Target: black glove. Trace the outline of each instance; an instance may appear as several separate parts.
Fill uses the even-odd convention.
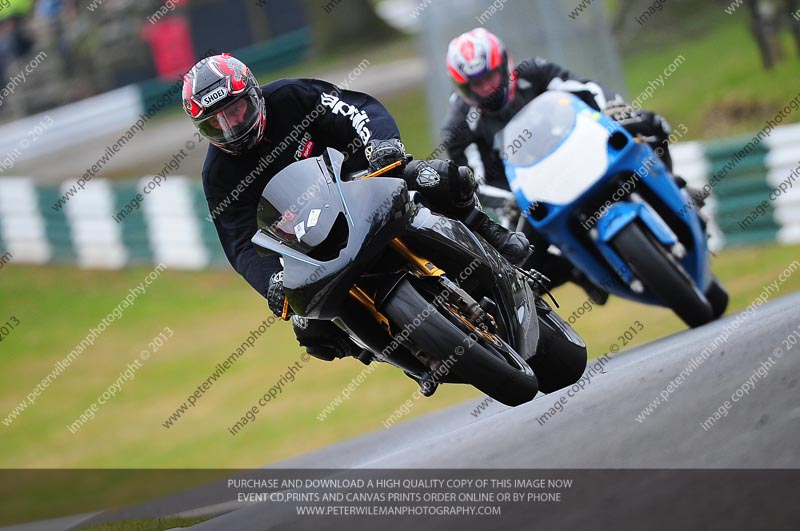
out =
[[[441,160],[415,160],[408,163],[404,169],[403,177],[408,183],[410,188],[414,190],[423,191],[436,188],[440,186],[442,181],[447,181],[452,173],[454,175],[457,168],[452,167],[450,162]],[[456,163],[452,163],[454,167]]]
[[[639,135],[646,137],[654,137],[659,141],[665,141],[673,131],[668,122],[660,115],[651,111],[641,110],[634,110],[628,106],[626,110],[612,107],[608,107],[604,112],[610,117],[622,125],[628,132],[634,136]]]
[[[285,297],[283,283],[284,273],[283,271],[279,271],[270,276],[267,294],[268,305],[271,311],[278,317],[282,317]],[[290,306],[288,315],[291,316],[293,313]]]
[[[664,117],[656,113],[648,111],[643,111],[643,122],[646,123],[652,135],[657,137],[660,141],[666,141],[673,132],[672,128]]]
[[[408,163],[403,173],[403,177],[410,189],[418,191],[437,209],[445,213],[452,213],[454,206],[457,212],[462,212],[473,208],[475,204],[475,192],[477,188],[477,183],[470,168],[463,166],[459,167],[454,161],[434,160],[423,161],[415,160]]]
[[[466,166],[459,166],[457,170],[458,172],[457,185],[459,198],[460,197],[464,198],[458,200],[461,202],[467,202],[473,199],[478,189],[478,183],[474,176],[474,174],[470,167]]]
[[[403,176],[411,188],[419,191],[443,189],[450,197],[458,202],[469,200],[477,190],[478,186],[471,169],[466,166],[458,166],[454,161],[433,159],[435,160],[415,160],[408,163],[404,171]]]
[[[368,162],[370,174],[386,166],[398,161],[406,161],[407,157],[403,143],[397,139],[390,139],[388,140],[371,140],[365,148],[365,156]],[[402,169],[396,169],[384,175],[398,176],[402,175]]]
[[[613,120],[622,123],[629,121],[636,115],[637,111],[632,108],[629,104],[619,97],[616,98],[616,99],[609,101],[603,111],[604,114]]]

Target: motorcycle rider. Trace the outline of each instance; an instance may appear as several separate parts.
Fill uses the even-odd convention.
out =
[[[490,220],[482,211],[475,195],[477,185],[469,168],[460,168],[452,161],[413,161],[405,153],[396,123],[385,107],[376,99],[364,93],[340,89],[331,83],[315,79],[281,79],[261,86],[245,64],[226,53],[201,60],[183,77],[182,105],[197,129],[210,143],[202,171],[204,193],[223,249],[233,268],[259,293],[266,298],[270,309],[280,317],[284,304],[283,271],[278,255],[264,256],[257,252],[250,240],[257,230],[257,208],[264,186],[278,172],[295,161],[320,155],[328,146],[341,151],[347,157],[341,175],[368,168],[373,171],[399,160],[405,163],[391,175],[404,178],[410,189],[418,191],[435,210],[461,219],[511,261],[521,261],[529,255],[528,243],[523,234],[511,232]],[[326,361],[362,352],[343,331],[328,321],[310,320],[293,316],[293,327],[299,343],[312,355]]]
[[[494,149],[494,137],[529,102],[546,91],[555,90],[571,92],[592,107],[618,121],[633,135],[639,134],[652,138],[652,145],[671,172],[672,164],[669,148],[670,125],[660,116],[650,111],[636,111],[624,102],[623,98],[598,83],[572,75],[568,70],[539,57],[527,59],[515,68],[503,43],[497,36],[483,28],[477,28],[453,38],[449,45],[446,60],[448,72],[457,90],[451,95],[449,108],[441,134],[443,143],[450,158],[460,165],[468,165],[467,148],[474,144],[482,161],[484,170],[484,183],[509,190],[500,153]],[[529,263],[550,278],[555,287],[571,279],[583,287],[595,302],[603,304],[607,298],[607,293],[595,286],[565,259],[548,252],[549,243],[526,222],[525,229],[534,249]],[[679,186],[685,186],[685,181],[676,177]]]

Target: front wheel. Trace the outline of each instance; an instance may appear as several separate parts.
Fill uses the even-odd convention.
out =
[[[539,390],[537,378],[528,367],[521,368],[515,367],[482,344],[476,341],[454,324],[405,279],[396,288],[383,309],[397,331],[407,331],[408,337],[415,347],[437,360],[461,381],[475,387],[497,401],[510,406],[516,406],[532,400]]]
[[[698,327],[713,320],[713,312],[708,300],[682,268],[661,246],[653,241],[638,225],[631,223],[623,229],[615,236],[613,243],[621,258],[628,264],[635,275],[656,298],[669,308],[690,327]]]

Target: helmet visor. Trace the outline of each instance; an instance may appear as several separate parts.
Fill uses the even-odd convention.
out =
[[[223,144],[233,143],[245,137],[258,123],[261,118],[263,102],[256,88],[251,88],[240,97],[226,105],[217,111],[195,122],[200,133],[211,141]]]
[[[476,104],[486,109],[495,110],[499,109],[505,101],[509,82],[505,69],[502,65],[500,66],[469,78],[467,82],[458,85],[458,87],[467,100],[472,104]]]
[[[486,98],[499,91],[502,90],[503,80],[503,73],[500,67],[490,70],[481,75],[469,78],[468,83],[469,89],[480,98]]]

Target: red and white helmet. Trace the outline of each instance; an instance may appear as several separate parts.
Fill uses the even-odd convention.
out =
[[[255,146],[263,138],[266,122],[266,109],[260,86],[248,66],[226,53],[209,57],[198,62],[183,78],[182,102],[184,110],[192,120],[198,131],[217,147],[231,154],[239,154]]]
[[[451,41],[448,48],[446,63],[449,74],[464,99],[469,103],[490,111],[498,110],[507,104],[513,91],[515,80],[509,80],[509,60],[505,45],[497,36],[483,28],[477,28],[458,36]],[[499,73],[499,81],[489,95],[479,95],[475,90],[475,85],[494,76],[496,78]]]

